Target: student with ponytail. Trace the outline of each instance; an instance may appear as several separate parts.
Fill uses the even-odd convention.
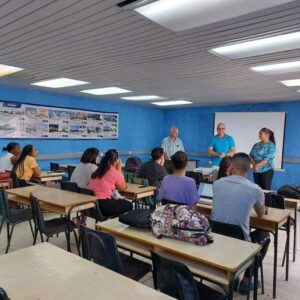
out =
[[[3,156],[0,157],[0,172],[11,171],[17,160],[20,154],[21,150],[20,151],[20,146],[18,143],[12,142],[5,147],[3,147],[2,151],[6,151],[7,153]]]
[[[41,172],[36,161],[37,152],[37,148],[32,145],[26,145],[23,149],[20,156],[17,161],[13,169],[16,173],[17,177],[20,179],[29,180],[34,176],[38,176],[42,173]]]
[[[266,128],[262,128],[259,132],[259,136],[260,142],[256,143],[253,147],[250,153],[250,156],[253,167],[254,180],[256,184],[258,184],[262,189],[271,190],[271,187],[274,170],[274,160],[276,151],[276,147],[274,133],[270,129]]]
[[[116,150],[108,150],[105,154],[101,161],[97,170],[93,173],[89,182],[88,188],[94,191],[95,195],[99,198],[99,205],[102,212],[106,217],[115,217],[125,212],[132,210],[132,203],[124,199],[113,199],[114,190],[121,191],[126,190],[127,186],[121,171],[122,165],[121,161]]]

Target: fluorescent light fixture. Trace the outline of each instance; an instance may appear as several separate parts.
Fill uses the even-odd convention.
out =
[[[297,90],[298,93],[300,93],[300,90]]]
[[[293,0],[266,0],[260,1],[238,0],[159,0],[152,3],[136,8],[135,11],[141,14],[147,18],[163,26],[172,31],[179,31],[189,29],[230,19],[264,9],[276,6],[285,3],[291,2]]]
[[[120,98],[126,100],[139,101],[156,100],[163,100],[168,98],[152,95],[145,95],[143,96],[136,96],[126,97],[122,97]]]
[[[16,67],[0,64],[0,77],[1,77],[11,74],[24,70],[24,69]]]
[[[86,84],[90,83],[88,82],[87,82],[76,80],[65,78],[56,78],[58,79],[54,79],[42,81],[30,84],[32,85],[45,87],[54,88],[60,88],[74,86]]]
[[[282,63],[272,64],[263,65],[259,66],[251,67],[250,69],[256,72],[258,72],[267,75],[278,74],[295,72],[299,72],[300,70],[300,60],[298,61],[294,61]]]
[[[90,94],[95,95],[105,95],[118,94],[127,93],[131,92],[131,91],[124,89],[116,87],[108,87],[106,88],[102,88],[86,90],[79,91],[81,92]]]
[[[300,86],[300,79],[293,79],[291,80],[286,80],[280,81],[280,82],[289,87]]]
[[[219,47],[208,50],[211,52],[218,55],[224,56],[230,59],[238,59],[255,56],[273,53],[290,50],[296,49],[300,48],[300,31],[297,32],[274,36],[270,37],[247,41]]]
[[[174,101],[170,101],[156,102],[152,102],[152,104],[160,106],[165,106],[180,105],[192,104],[192,102],[184,100],[172,100]]]

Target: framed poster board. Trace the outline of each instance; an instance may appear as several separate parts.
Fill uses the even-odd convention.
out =
[[[41,106],[15,102],[0,101],[0,138],[6,138],[55,139],[118,139],[119,133],[119,117],[118,113],[112,112],[101,112],[46,106]]]

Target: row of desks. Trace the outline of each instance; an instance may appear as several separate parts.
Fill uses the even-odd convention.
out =
[[[29,194],[32,193],[40,199],[42,208],[60,214],[67,214],[72,206],[80,204],[74,211],[84,210],[94,205],[86,202],[95,201],[97,197],[48,188],[43,186],[30,186],[30,187],[8,190],[11,199],[24,204],[29,204]],[[251,227],[267,230],[274,233],[274,269],[273,296],[276,297],[276,281],[277,259],[278,229],[282,224],[286,223],[290,215],[288,210],[269,209],[268,214],[261,218],[251,216]],[[124,241],[124,237],[118,236],[120,246],[127,249],[130,245],[132,251],[148,257],[149,255],[149,249],[156,249],[159,245],[163,246],[162,240],[158,240],[149,232],[141,239],[140,233],[130,228],[126,228],[126,232],[131,233],[131,243],[128,243],[128,235]],[[235,273],[229,268],[224,274],[224,270],[220,272],[212,271],[211,266],[208,269],[203,267],[204,262],[192,263],[193,259],[191,256],[188,262],[184,259],[193,270],[193,272],[201,277],[209,279],[220,284],[229,286],[229,274]],[[149,195],[149,193],[154,193],[155,188],[151,187],[141,187],[138,185],[128,184],[127,197],[135,200]],[[112,223],[117,220],[111,220],[103,223],[97,224],[98,229],[109,231],[109,227],[111,227],[111,231],[114,235],[118,235],[115,228],[118,224],[120,232],[124,233],[125,229],[121,223]],[[209,216],[211,212],[211,206],[199,203],[198,207],[205,215]],[[176,249],[178,249],[177,245],[173,244],[175,241],[170,242],[170,247],[175,249],[170,255],[174,256],[178,255]],[[286,275],[288,279],[288,256],[287,254]],[[232,250],[229,251],[230,257],[239,257],[236,255],[231,255]],[[224,249],[221,242],[219,250]],[[187,246],[187,243],[183,243],[184,250]],[[164,247],[159,251],[167,251]],[[138,238],[134,239],[134,235],[138,235]],[[103,229],[102,226],[108,226]],[[151,240],[151,245],[148,244]]]
[[[119,274],[52,245],[48,243],[42,243],[37,245],[19,250],[5,255],[0,256],[0,286],[5,289],[10,299],[17,300],[32,300],[36,299],[45,300],[80,300],[84,299],[95,300],[105,299],[106,300],[113,300],[117,299],[128,300],[137,299],[150,300],[154,299],[163,300],[172,299],[168,296]]]

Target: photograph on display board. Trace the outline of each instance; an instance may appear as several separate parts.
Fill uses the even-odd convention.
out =
[[[76,139],[118,139],[118,113],[113,113],[97,112],[72,109],[66,109],[9,102],[2,101],[0,104],[0,138],[54,138],[63,139],[67,138]]]

